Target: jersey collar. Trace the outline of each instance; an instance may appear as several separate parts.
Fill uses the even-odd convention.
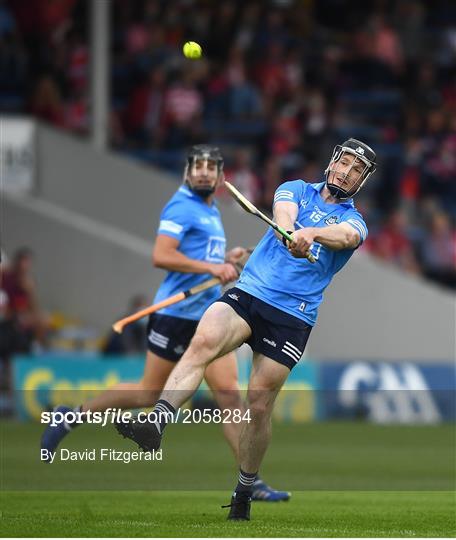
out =
[[[191,198],[196,198],[196,196],[187,186],[183,185],[179,187],[178,191],[186,195]]]
[[[326,182],[324,180],[323,182],[315,183],[310,183],[310,185],[320,196],[320,193],[324,186]],[[354,203],[353,198],[338,203],[336,203],[342,206],[354,207]],[[327,203],[323,201],[322,201],[324,204],[333,205],[332,203]]]

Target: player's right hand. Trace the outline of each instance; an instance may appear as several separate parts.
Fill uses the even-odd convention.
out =
[[[315,229],[308,227],[310,228],[305,228],[294,231],[292,234],[293,241],[288,243],[288,247],[289,251],[293,257],[298,258],[305,258],[307,257],[315,236]]]
[[[215,277],[219,278],[222,284],[226,284],[230,282],[234,281],[238,278],[238,274],[233,264],[229,263],[224,263],[220,264],[213,264],[211,267],[210,273]]]

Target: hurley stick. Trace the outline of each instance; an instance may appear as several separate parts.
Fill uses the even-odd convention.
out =
[[[267,216],[259,210],[229,182],[225,181],[225,185],[235,200],[248,212],[258,217],[267,223],[275,230],[279,233],[289,241],[293,240],[290,234]],[[315,263],[315,258],[309,251],[306,257],[311,263]]]
[[[212,278],[185,291],[176,294],[158,303],[143,309],[131,315],[117,321],[112,326],[113,330],[118,333],[121,334],[125,326],[147,315],[149,315],[159,310],[179,302],[189,297],[199,293],[205,290],[220,284],[220,280],[217,278]]]

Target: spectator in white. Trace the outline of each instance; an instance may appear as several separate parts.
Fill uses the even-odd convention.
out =
[[[164,100],[164,109],[165,121],[168,131],[168,136],[167,145],[178,147],[186,143],[192,139],[192,135],[198,132],[200,128],[200,119],[203,106],[203,102],[201,94],[197,88],[194,80],[195,76],[193,71],[187,69],[177,79],[170,89],[166,92]]]
[[[169,121],[181,125],[187,125],[191,122],[201,113],[202,107],[202,98],[194,82],[194,76],[192,70],[185,70],[182,75],[177,80],[168,91],[165,96],[165,111]]]

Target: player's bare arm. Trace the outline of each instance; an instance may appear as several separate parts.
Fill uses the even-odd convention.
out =
[[[294,242],[289,246],[289,250],[292,255],[297,258],[303,258],[313,242],[318,242],[331,250],[354,249],[360,244],[360,234],[352,227],[346,223],[341,223],[319,228],[306,228],[295,231],[293,235]]]
[[[298,212],[298,207],[296,203],[292,202],[284,202],[276,202],[273,209],[274,221],[281,227],[287,231],[294,231],[295,227],[295,222],[297,218]],[[275,230],[275,235],[282,241],[282,236]]]
[[[341,223],[339,224],[335,224],[320,228],[315,228],[314,240],[326,247],[333,250],[354,249],[358,246],[361,240],[360,236],[357,230],[347,223]]]
[[[231,263],[216,264],[194,259],[188,257],[178,250],[179,240],[163,234],[159,234],[156,239],[152,257],[154,266],[171,271],[186,273],[203,274],[208,273],[220,279],[223,285],[237,279],[237,271]]]

